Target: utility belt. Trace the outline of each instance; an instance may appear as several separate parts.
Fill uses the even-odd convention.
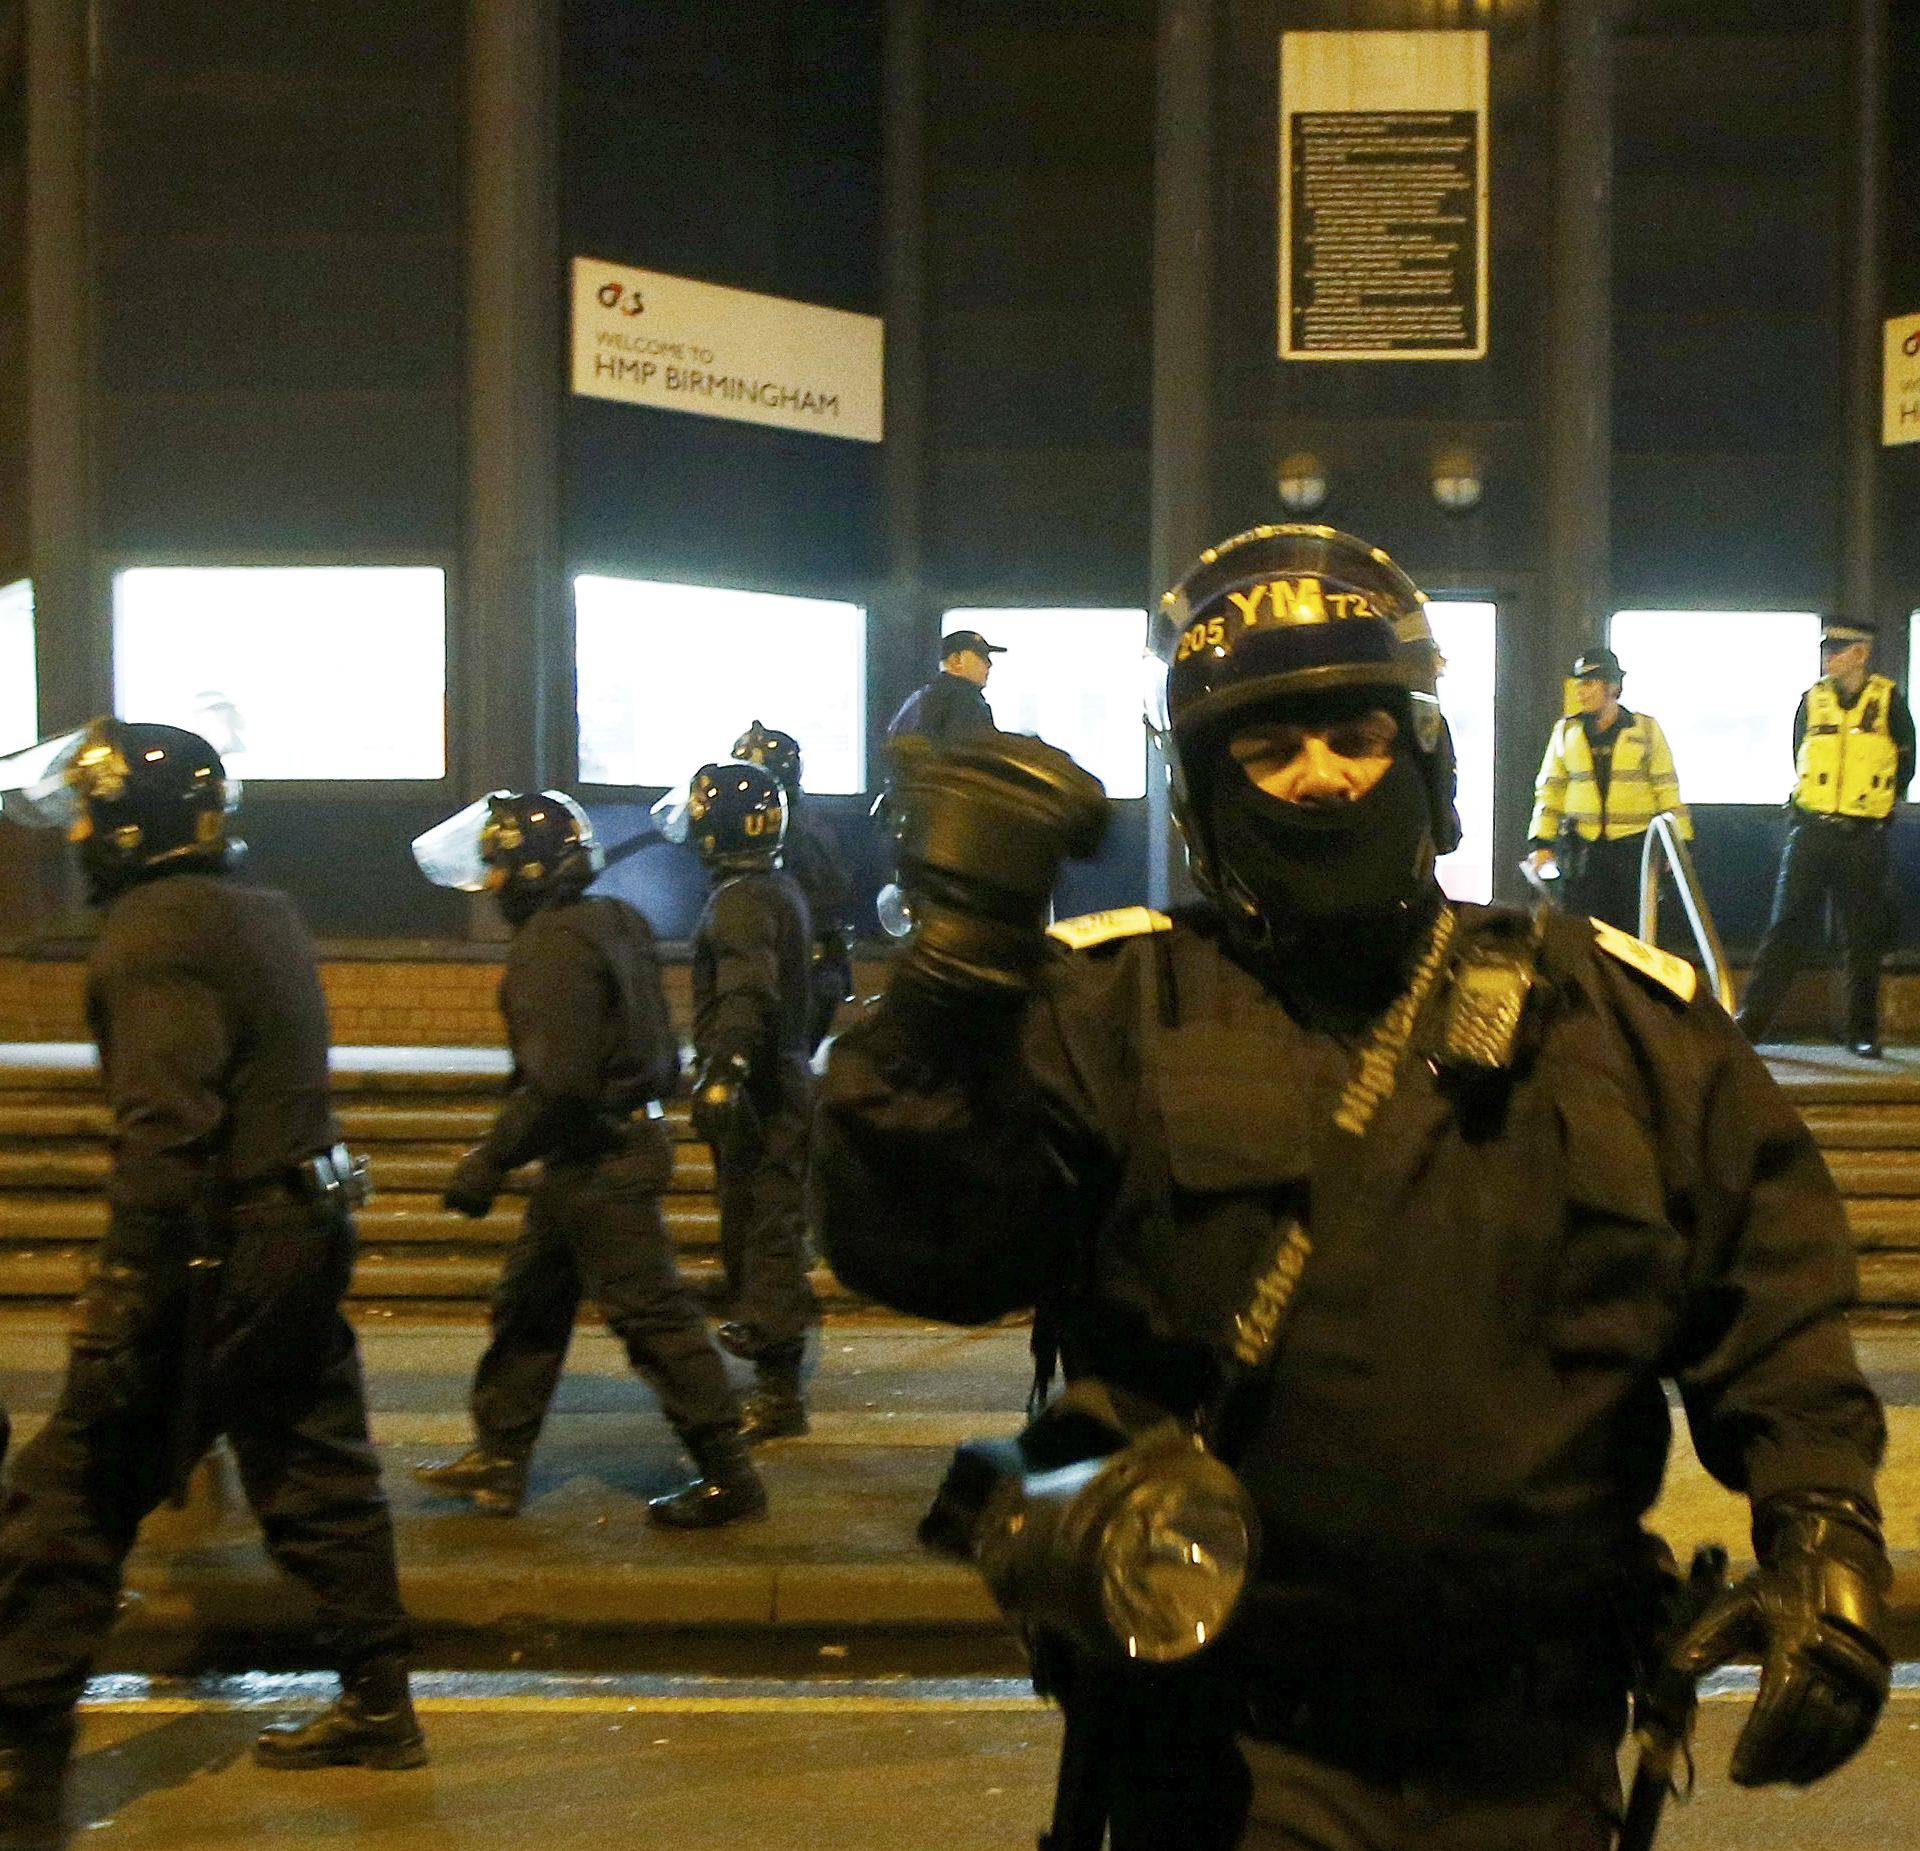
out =
[[[1791,806],[1793,826],[1815,825],[1830,829],[1839,829],[1857,832],[1881,828],[1889,821],[1889,817],[1871,817],[1812,811],[1796,804]]]
[[[373,1193],[367,1159],[352,1152],[344,1143],[337,1143],[267,1175],[234,1182],[213,1184],[209,1203],[216,1212],[237,1210],[282,1200],[314,1206],[333,1212],[346,1212],[365,1205]]]

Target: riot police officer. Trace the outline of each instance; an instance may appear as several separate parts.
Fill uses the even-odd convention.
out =
[[[733,761],[701,767],[686,792],[685,833],[714,883],[694,934],[692,960],[696,1068],[692,1097],[693,1124],[713,1148],[718,1177],[723,1267],[732,1297],[731,1316],[718,1330],[723,1347],[753,1364],[757,1386],[743,1408],[743,1433],[754,1443],[808,1431],[802,1380],[806,1333],[818,1312],[807,1272],[804,1184],[812,1105],[808,1010],[810,923],[805,896],[779,863],[789,814],[782,786],[760,765]]]
[[[733,744],[732,759],[759,764],[779,782],[789,812],[782,862],[800,888],[807,903],[812,930],[810,976],[809,1047],[815,1052],[830,1030],[839,1006],[853,997],[851,890],[845,867],[830,835],[810,824],[803,811],[801,747],[792,735],[766,727],[757,719]]]
[[[235,880],[229,818],[238,790],[205,740],[180,728],[103,719],[0,764],[0,807],[28,823],[65,826],[102,917],[88,972],[87,1007],[113,1123],[108,1226],[73,1314],[69,1364],[58,1407],[14,1461],[0,1516],[0,1813],[21,1843],[55,1830],[76,1702],[115,1614],[123,1564],[141,1521],[224,1433],[271,1556],[313,1594],[322,1644],[343,1682],[339,1700],[316,1720],[263,1733],[255,1751],[265,1766],[416,1767],[427,1757],[407,1693],[408,1626],[397,1591],[391,1523],[371,1446],[355,1336],[339,1310],[355,1255],[350,1203],[364,1192],[329,1106],[327,1016],[309,936],[285,897]]]
[[[1889,821],[1915,770],[1915,731],[1907,701],[1891,678],[1869,672],[1875,631],[1865,624],[1829,621],[1821,629],[1821,678],[1801,696],[1793,727],[1796,779],[1769,923],[1741,1002],[1738,1021],[1750,1040],[1760,1043],[1819,932],[1829,898],[1837,904],[1845,943],[1848,1047],[1861,1058],[1879,1059],[1879,966],[1894,936],[1897,912],[1889,890]]]
[[[457,1460],[416,1469],[420,1482],[493,1515],[516,1515],[525,1496],[528,1463],[560,1375],[583,1294],[592,1298],[699,1468],[697,1480],[648,1504],[652,1520],[675,1527],[711,1527],[765,1511],[766,1495],[740,1438],[740,1407],[699,1310],[677,1271],[659,1200],[674,1165],[661,1102],[678,1086],[679,1048],[668,1018],[652,931],[641,913],[617,898],[586,893],[603,859],[584,811],[563,792],[499,792],[471,804],[414,842],[416,860],[436,884],[491,894],[514,932],[499,993],[514,1065],[508,1094],[486,1138],[460,1160],[444,1193],[448,1209],[484,1217],[513,1169],[540,1160],[522,1228],[492,1298],[490,1340],[470,1393],[476,1444]]]
[[[1888,1569],[1873,1486],[1885,1428],[1844,1324],[1857,1274],[1837,1195],[1806,1129],[1688,965],[1590,919],[1447,903],[1432,870],[1458,829],[1423,597],[1386,555],[1330,528],[1263,527],[1211,548],[1164,601],[1149,634],[1160,671],[1151,713],[1200,902],[1169,917],[1136,907],[1042,931],[1060,859],[1093,849],[1104,804],[1093,780],[1038,742],[995,740],[919,755],[902,770],[903,869],[917,926],[881,1002],[834,1042],[820,1105],[813,1192],[826,1253],[847,1284],[913,1313],[970,1323],[1037,1306],[1036,1342],[1075,1386],[1171,1413],[1233,1467],[1243,1490],[1265,1542],[1223,1638],[1211,1589],[1246,1552],[1187,1534],[1196,1503],[1171,1465],[1121,1480],[1104,1523],[988,1531],[1056,1536],[1060,1553],[1010,1579],[1069,1724],[1055,1845],[1217,1847],[1609,1847],[1618,1809],[1615,1749],[1658,1581],[1640,1521],[1657,1494],[1670,1435],[1662,1377],[1677,1380],[1701,1460],[1752,1500],[1759,1569],[1729,1610],[1765,1669],[1733,1766],[1741,1783],[1817,1779],[1866,1739],[1889,1687],[1881,1620]]]

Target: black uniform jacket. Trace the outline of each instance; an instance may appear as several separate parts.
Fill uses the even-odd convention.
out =
[[[806,900],[796,882],[783,871],[765,868],[723,878],[710,895],[695,932],[691,964],[695,1045],[701,1059],[743,1057],[759,1078],[767,1078],[781,1062],[806,1061],[811,1049],[808,1027],[811,921]]]
[[[113,1122],[109,1200],[116,1214],[196,1217],[208,1212],[208,1190],[235,1192],[270,1179],[339,1138],[329,1094],[327,1017],[309,934],[285,896],[214,873],[184,871],[141,882],[108,904],[90,963],[87,1002]]]
[[[1268,1574],[1281,1578],[1359,1559],[1416,1577],[1431,1569],[1493,1588],[1618,1562],[1658,1490],[1671,1434],[1661,1377],[1677,1380],[1700,1456],[1721,1481],[1756,1497],[1813,1486],[1869,1498],[1885,1431],[1879,1405],[1857,1369],[1843,1315],[1857,1293],[1856,1266],[1835,1188],[1803,1123],[1716,1003],[1678,994],[1597,947],[1590,922],[1551,916],[1528,1020],[1532,1048],[1505,1085],[1471,1099],[1414,1053],[1363,1139],[1330,1125],[1354,1065],[1354,1048],[1298,1024],[1198,913],[1163,931],[1053,957],[1019,1028],[1018,1053],[991,1035],[910,1038],[884,1002],[836,1042],[821,1097],[812,1187],[826,1254],[846,1285],[916,1314],[966,1323],[1059,1301],[1066,1372],[1104,1374],[1184,1411],[1206,1402],[1236,1325],[1297,1215],[1313,1245],[1274,1364],[1231,1456],[1262,1511]],[[1518,916],[1464,907],[1455,946]]]
[[[988,704],[979,686],[963,677],[942,671],[907,698],[888,725],[887,736],[889,740],[904,734],[919,734],[935,744],[955,743],[989,735],[997,730]]]
[[[678,1079],[678,1046],[663,997],[655,939],[647,919],[618,898],[595,896],[540,908],[513,935],[500,988],[500,1003],[515,1067],[507,1096],[484,1145],[502,1171],[539,1157],[563,1154],[587,1157],[608,1146],[620,1123],[646,1101],[672,1095]]]
[[[796,820],[788,833],[784,848],[784,865],[800,889],[808,907],[811,935],[838,947],[841,932],[851,925],[851,887],[845,867],[831,834]]]

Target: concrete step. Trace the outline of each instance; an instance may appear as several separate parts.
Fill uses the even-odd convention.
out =
[[[1920,1103],[1887,1103],[1877,1105],[1821,1104],[1809,1105],[1802,1113],[1817,1142],[1827,1151],[1855,1149],[1906,1149],[1920,1151]]]
[[[1880,1148],[1851,1149],[1833,1148],[1826,1151],[1828,1166],[1843,1195],[1851,1199],[1870,1198],[1920,1198],[1920,1149]],[[1916,1208],[1916,1227],[1920,1227],[1920,1208]]]
[[[0,1201],[11,1191],[93,1191],[102,1188],[109,1170],[109,1156],[102,1142],[30,1142],[12,1139],[0,1129]],[[372,1144],[368,1148],[375,1191],[438,1194],[467,1143]],[[672,1194],[711,1193],[715,1185],[712,1155],[705,1145],[689,1140],[676,1144]],[[536,1173],[531,1168],[514,1173],[507,1186],[510,1193],[524,1193]]]
[[[436,1195],[397,1192],[377,1197],[355,1216],[363,1248],[375,1249],[394,1244],[463,1245],[499,1248],[518,1234],[521,1220],[519,1200],[504,1196],[486,1218],[476,1221],[445,1211]],[[96,1193],[50,1192],[0,1194],[0,1242],[10,1246],[96,1241],[107,1227],[108,1207]],[[711,1248],[718,1240],[718,1203],[711,1195],[687,1194],[663,1198],[666,1221],[678,1247]]]
[[[336,1102],[336,1111],[347,1141],[360,1144],[424,1141],[453,1143],[464,1149],[483,1135],[495,1112],[494,1099],[456,1100],[435,1105],[350,1097]],[[76,1093],[65,1097],[37,1098],[19,1096],[0,1089],[0,1142],[50,1141],[64,1139],[104,1139],[112,1128],[105,1104]],[[667,1107],[666,1125],[671,1135],[683,1139],[693,1136],[685,1104],[677,1101]]]
[[[500,1273],[501,1255],[497,1248],[449,1245],[439,1248],[366,1249],[358,1257],[348,1297],[357,1302],[420,1301],[466,1301],[483,1305]],[[66,1302],[81,1288],[90,1249],[83,1244],[0,1247],[0,1302]],[[682,1252],[678,1262],[682,1277],[699,1293],[716,1287],[720,1279],[720,1264],[715,1254]],[[823,1265],[811,1272],[816,1293],[830,1310],[851,1310],[864,1302],[847,1292]]]

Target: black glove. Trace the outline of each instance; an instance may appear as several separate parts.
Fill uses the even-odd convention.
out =
[[[1090,858],[1099,848],[1109,817],[1104,787],[1063,752],[1027,735],[999,734],[938,749],[917,736],[902,736],[889,748],[895,768],[892,786],[900,872],[915,922],[900,974],[920,992],[953,1001],[1024,996],[1043,948],[1048,900],[1065,858]]]
[[[488,1214],[501,1187],[503,1176],[484,1147],[475,1147],[460,1158],[443,1192],[442,1202],[447,1209],[475,1219],[482,1218]]]
[[[750,1067],[744,1056],[736,1054],[709,1057],[700,1063],[694,1076],[690,1114],[695,1134],[709,1145],[723,1162],[750,1163],[758,1150],[762,1131],[759,1114],[746,1088]]]
[[[1777,1496],[1755,1510],[1754,1535],[1760,1567],[1703,1617],[1679,1650],[1702,1670],[1748,1651],[1760,1655],[1763,1675],[1753,1711],[1732,1752],[1731,1778],[1737,1785],[1808,1784],[1836,1770],[1866,1742],[1886,1700],[1890,1679],[1885,1600],[1892,1573],[1878,1521],[1867,1507],[1844,1495],[1803,1493]]]

